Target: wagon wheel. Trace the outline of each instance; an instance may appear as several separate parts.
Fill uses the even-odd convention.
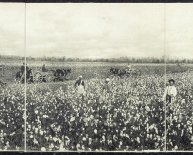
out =
[[[114,78],[115,76],[116,75],[112,74],[108,77],[110,78]]]
[[[34,77],[34,81],[37,82],[42,82],[43,78],[41,74],[42,73],[36,72],[38,73],[35,73]]]
[[[45,78],[46,82],[53,82],[54,79],[53,76],[49,75],[46,75]]]
[[[65,80],[70,80],[71,77],[70,74],[66,74],[64,77]]]

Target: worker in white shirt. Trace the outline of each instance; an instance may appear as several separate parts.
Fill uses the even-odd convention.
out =
[[[130,72],[131,68],[131,65],[128,63],[125,67],[125,71],[128,72]]]
[[[166,88],[163,96],[163,100],[167,102],[165,103],[171,103],[176,100],[175,99],[175,98],[177,94],[177,90],[175,86],[175,81],[172,79],[170,79],[169,82],[169,84]]]
[[[131,65],[132,64],[128,63],[126,68],[129,70],[131,70]]]

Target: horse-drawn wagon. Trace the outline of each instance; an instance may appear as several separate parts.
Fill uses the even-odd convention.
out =
[[[111,67],[110,69],[110,73],[114,76],[119,76],[120,77],[125,76],[129,76],[133,75],[137,76],[141,75],[141,72],[138,70],[134,69],[120,68],[122,67],[117,68],[119,67]]]
[[[33,76],[33,81],[36,82],[53,82],[55,78],[54,73],[53,71],[41,72],[43,71],[37,71]]]
[[[0,65],[0,70],[1,74],[0,75],[3,76],[4,76],[5,69],[5,65]]]
[[[26,82],[29,83],[33,83],[50,82],[55,82],[60,81],[69,80],[70,78],[69,74],[71,73],[71,69],[63,69],[49,70],[45,71],[47,72],[40,71],[32,72],[32,69],[28,69],[30,70],[26,71]],[[24,73],[23,73],[20,71],[16,73],[16,81],[23,83],[25,82],[25,78]]]
[[[34,82],[55,82],[60,81],[69,80],[70,76],[68,75],[71,73],[71,69],[58,69],[54,70],[49,70],[45,72],[39,71],[36,72],[33,76]]]

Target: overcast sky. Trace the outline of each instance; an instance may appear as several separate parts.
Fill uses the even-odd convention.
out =
[[[193,4],[166,4],[166,28],[164,29],[164,4],[133,4],[129,3],[125,4],[68,4],[70,3],[62,4],[31,4],[27,4],[26,22],[27,34],[26,32],[27,42],[27,56],[31,56],[35,57],[42,56],[60,56],[86,58],[108,58],[125,56],[132,57],[160,57],[164,55],[164,30],[166,30],[166,50],[170,57],[178,57],[193,58],[193,46],[192,42],[193,38]],[[7,54],[24,55],[24,4],[10,4],[0,3],[0,54]]]
[[[184,4],[180,3],[182,4],[167,4],[166,7],[166,49],[169,56],[169,57],[176,58],[192,58],[193,60],[193,4]]]
[[[24,56],[24,13],[25,9],[24,4],[20,3],[0,3],[0,54],[7,55],[15,55]]]

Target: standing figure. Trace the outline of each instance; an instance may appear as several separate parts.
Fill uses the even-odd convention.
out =
[[[110,87],[109,83],[110,79],[108,78],[106,78],[105,83],[103,86],[103,92],[108,93],[110,92]]]
[[[127,68],[130,69],[131,69],[131,67],[130,63],[128,63]]]
[[[81,98],[84,99],[85,93],[85,84],[83,80],[82,81],[82,76],[79,76],[78,80],[75,82],[75,88],[77,88],[78,96],[79,96],[83,97]]]
[[[29,70],[29,68],[27,64],[26,65],[26,74]]]
[[[29,68],[27,65],[28,64],[23,63],[23,65],[21,67],[20,82],[24,83],[25,79],[25,74],[28,72]],[[26,70],[26,71],[25,72],[25,70]]]
[[[45,66],[45,64],[43,64],[42,68],[42,72],[47,72],[47,70]]]
[[[165,103],[173,103],[175,100],[177,94],[177,90],[175,86],[175,81],[172,79],[170,79],[169,82],[169,86],[166,87],[163,97],[163,100],[167,102]]]
[[[21,71],[21,76],[24,74],[25,70],[25,64],[24,62],[20,69]]]
[[[109,98],[109,94],[111,91],[110,84],[109,83],[110,79],[108,78],[106,78],[105,82],[102,89],[102,95],[103,93],[102,99],[105,101],[107,101],[108,96]]]
[[[125,68],[125,69],[128,73],[131,69],[131,66],[129,62]]]

